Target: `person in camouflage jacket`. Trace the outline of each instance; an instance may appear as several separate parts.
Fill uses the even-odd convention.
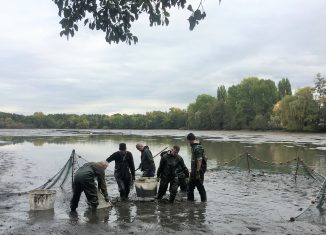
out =
[[[204,149],[201,144],[197,141],[195,136],[192,132],[187,135],[187,140],[188,140],[191,147],[191,154],[192,152],[191,161],[191,169],[190,178],[188,186],[187,199],[190,201],[194,201],[194,190],[196,187],[201,197],[201,201],[203,202],[207,201],[207,197],[205,188],[203,184],[204,182],[204,175],[206,171],[207,165],[207,161],[205,155]]]

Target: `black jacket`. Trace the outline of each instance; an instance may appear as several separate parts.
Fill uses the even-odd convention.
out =
[[[145,146],[143,151],[141,153],[141,162],[140,167],[141,171],[155,170],[155,165],[151,151],[150,151],[148,146]]]
[[[184,178],[188,176],[189,172],[187,168],[184,163],[183,159],[180,155],[174,156],[168,152],[161,158],[161,159],[159,167],[157,173],[157,177],[169,179],[177,177]]]
[[[114,153],[111,156],[106,159],[106,161],[110,163],[110,162],[115,161],[115,176],[121,178],[130,178],[130,174],[134,180],[135,176],[135,168],[132,153],[128,151],[124,152],[126,153],[124,156],[122,151],[118,151]]]

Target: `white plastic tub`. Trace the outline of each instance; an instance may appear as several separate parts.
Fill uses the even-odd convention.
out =
[[[41,189],[36,189],[38,190],[33,190],[29,192],[29,198],[30,210],[46,210],[53,209],[54,207],[56,191],[55,190]]]
[[[135,181],[135,185],[137,197],[145,198],[146,197],[155,197],[157,193],[157,187],[158,183],[156,178],[150,177],[141,177],[136,180]]]

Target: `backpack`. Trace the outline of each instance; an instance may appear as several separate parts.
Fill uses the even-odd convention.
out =
[[[119,168],[120,174],[119,174],[121,178],[126,179],[128,179],[130,177],[129,168],[129,164],[126,158],[127,154],[127,151],[126,154],[122,156],[123,158],[122,162],[120,164]]]
[[[206,159],[205,154],[202,159],[201,171],[204,173],[207,171],[207,157]]]
[[[197,144],[199,145],[196,145],[194,151],[200,151],[202,155],[202,161],[201,168],[201,172],[204,173],[207,171],[207,159],[205,155],[205,150],[203,148],[201,144]]]

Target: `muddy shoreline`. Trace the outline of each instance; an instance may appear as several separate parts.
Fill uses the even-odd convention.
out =
[[[123,133],[125,139],[116,138],[113,142],[105,140],[105,149],[101,144],[102,139],[88,138],[82,138],[77,141],[70,142],[63,139],[58,142],[52,142],[42,136],[52,133],[56,137],[58,132],[50,130],[45,133],[41,131],[33,130],[40,140],[26,141],[25,137],[16,142],[9,138],[0,150],[0,234],[143,234],[290,234],[326,234],[326,204],[321,211],[311,204],[311,198],[316,196],[321,183],[303,174],[298,176],[295,183],[294,174],[282,172],[276,173],[254,169],[249,173],[245,168],[238,168],[234,165],[227,168],[210,169],[205,176],[205,186],[207,191],[208,203],[199,203],[199,194],[195,191],[196,202],[188,202],[183,194],[178,194],[176,202],[172,205],[166,201],[159,202],[155,201],[143,202],[139,201],[133,188],[128,202],[119,202],[117,186],[111,170],[107,171],[107,180],[109,195],[113,203],[113,208],[98,210],[95,214],[90,212],[85,201],[85,196],[82,196],[77,215],[70,215],[69,204],[71,196],[71,186],[68,181],[63,190],[58,189],[54,210],[34,212],[29,209],[29,200],[27,192],[41,185],[61,167],[69,156],[70,150],[78,144],[79,153],[99,149],[99,156],[89,153],[88,158],[93,156],[95,160],[102,158],[102,154],[106,152],[112,152],[121,140],[128,140],[131,146],[143,137],[129,137],[125,135],[138,135],[152,136],[154,131],[127,131]],[[325,136],[293,134],[283,136],[278,133],[270,134],[259,132],[198,132],[209,143],[216,141],[242,141],[247,143],[274,142],[288,142],[289,138],[296,144],[313,144],[313,146],[303,145],[302,149],[319,148],[313,162],[316,169],[321,169],[320,173],[324,174],[324,166],[326,140]],[[167,130],[156,134],[156,136],[167,136],[165,146],[178,141],[183,144],[181,139],[185,132]],[[273,160],[283,161],[283,156],[290,152],[277,152],[273,155],[281,157]],[[295,217],[303,212],[294,222],[290,222],[290,217]],[[26,129],[26,133],[18,133],[27,137],[32,135]],[[157,145],[157,151],[162,148],[160,139]],[[12,136],[13,132],[9,132],[1,136]],[[83,145],[93,141],[97,145]],[[108,151],[107,146],[115,146]],[[268,153],[274,149],[267,149]],[[153,146],[157,142],[151,142]],[[216,148],[212,148],[213,154]]]
[[[317,221],[313,222],[308,218],[299,219],[294,222],[289,222],[290,218],[298,215],[311,204],[310,199],[317,192],[319,184],[304,176],[299,176],[296,184],[292,175],[248,173],[243,171],[220,170],[222,171],[208,171],[205,185],[207,189],[208,197],[208,203],[186,201],[184,195],[179,194],[175,203],[172,205],[166,201],[160,202],[155,201],[147,202],[138,201],[133,190],[129,202],[120,202],[117,198],[118,194],[114,180],[112,176],[108,176],[110,194],[113,204],[112,208],[99,210],[94,214],[87,209],[86,202],[82,202],[78,210],[78,216],[69,214],[69,202],[71,195],[71,191],[59,192],[56,201],[54,210],[37,212],[29,211],[28,194],[15,193],[17,188],[1,182],[0,207],[0,234],[7,234],[142,234],[146,233],[157,234],[286,234],[326,234],[326,224],[321,220],[326,219],[317,214]],[[199,196],[196,191],[195,196],[198,200]]]

